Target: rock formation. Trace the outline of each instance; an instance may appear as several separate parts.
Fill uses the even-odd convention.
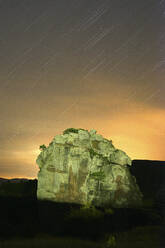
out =
[[[38,178],[37,195],[37,199],[49,200],[59,202],[63,202],[83,204],[91,204],[97,206],[125,207],[134,206],[139,206],[142,202],[142,194],[136,182],[135,177],[131,175],[129,168],[131,166],[132,162],[128,155],[121,150],[115,148],[111,141],[102,137],[102,135],[96,134],[96,130],[93,129],[88,132],[88,130],[69,128],[64,131],[62,135],[56,135],[47,148],[45,145],[39,147],[43,149],[35,161],[39,166]]]

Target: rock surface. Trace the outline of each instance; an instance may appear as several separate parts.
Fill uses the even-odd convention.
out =
[[[129,168],[131,166],[132,162],[129,156],[121,150],[115,148],[112,141],[104,138],[93,129],[88,132],[89,130],[68,128],[64,131],[62,135],[56,135],[48,147],[42,146],[42,150],[35,161],[39,165],[37,195],[37,199],[49,200],[59,202],[65,202],[83,204],[91,204],[97,206],[125,207],[141,205],[143,196],[136,182],[135,177],[131,175]]]

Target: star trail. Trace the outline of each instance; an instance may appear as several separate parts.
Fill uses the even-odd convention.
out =
[[[27,177],[32,178],[36,177],[38,169],[35,160],[40,151],[38,146],[44,143],[48,145],[54,136],[61,133],[65,129],[69,127],[80,127],[86,129],[94,129],[108,139],[112,139],[115,146],[125,151],[133,159],[165,160],[164,149],[165,143],[164,139],[165,131],[164,123],[165,119],[165,86],[164,82],[165,66],[165,1],[145,0],[126,1],[118,0],[70,0],[59,0],[55,1],[49,0],[0,0],[0,114],[1,137],[0,148],[0,177]]]

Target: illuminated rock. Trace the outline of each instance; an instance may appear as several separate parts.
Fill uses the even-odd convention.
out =
[[[37,195],[38,199],[48,200],[58,202],[63,202],[83,204],[92,204],[96,206],[103,206],[122,207],[137,206],[142,203],[142,195],[134,177],[130,173],[129,167],[132,161],[126,153],[114,147],[112,141],[104,138],[93,129],[88,132],[88,130],[71,128],[65,130],[62,135],[56,135],[48,147],[44,147],[37,158],[36,162],[39,166]]]

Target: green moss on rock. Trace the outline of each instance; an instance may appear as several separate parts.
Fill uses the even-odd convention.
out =
[[[98,155],[97,151],[96,153],[92,148],[90,149],[89,150],[91,159],[93,159],[94,156]]]
[[[103,180],[105,177],[105,175],[103,171],[99,171],[97,172],[91,173],[90,176],[91,177],[97,180]]]

